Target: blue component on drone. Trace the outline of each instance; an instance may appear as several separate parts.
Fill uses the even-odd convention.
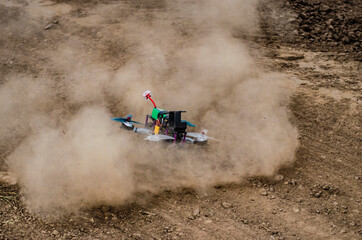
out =
[[[185,120],[181,120],[181,122],[186,122],[187,126],[194,127],[195,127],[197,126]]]
[[[116,118],[112,118],[113,121],[116,121],[124,123],[126,122],[130,122],[138,124],[142,124],[136,121],[134,121],[132,120],[132,116],[133,115],[129,114],[125,117],[127,118],[122,118],[120,117]]]

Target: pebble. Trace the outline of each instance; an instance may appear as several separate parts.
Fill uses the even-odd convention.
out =
[[[293,211],[295,213],[299,213],[300,211],[300,209],[296,208],[294,208]]]
[[[45,29],[43,30],[48,30],[54,27],[54,24],[49,24],[43,28]]]
[[[295,186],[296,184],[297,186],[297,181],[294,179],[293,178],[290,182],[291,184]]]
[[[227,202],[223,202],[222,205],[223,208],[227,209],[232,207],[232,204],[231,204]]]
[[[293,17],[290,18],[289,17],[287,21],[288,23],[292,23],[296,22],[297,19]]]
[[[137,239],[141,239],[142,237],[142,235],[138,233],[135,233],[131,235],[133,239],[134,238]],[[109,235],[111,233],[109,232],[105,233]]]
[[[56,236],[60,235],[58,234],[60,233],[56,230],[54,230],[51,234],[51,235]]]
[[[277,175],[275,175],[274,178],[275,181],[282,181],[284,178],[284,176],[279,174]]]
[[[268,196],[268,193],[265,191],[264,191],[260,193],[262,194],[260,195],[264,196]]]
[[[249,223],[248,220],[244,219],[243,219],[240,221],[244,224],[248,224]]]
[[[214,212],[210,209],[208,213],[205,213],[205,217],[210,217],[214,215]]]
[[[317,192],[312,195],[316,198],[320,198],[322,196],[322,192],[320,191]]]
[[[140,213],[144,215],[153,216],[157,215],[156,214],[151,212],[145,211],[141,211]]]
[[[200,215],[200,209],[198,208],[194,210],[192,215],[195,217],[201,216]]]

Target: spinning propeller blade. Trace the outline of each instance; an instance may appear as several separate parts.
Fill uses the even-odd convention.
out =
[[[123,122],[121,123],[126,122],[132,122],[138,124],[142,124],[136,121],[130,120],[126,118],[112,118],[113,122],[114,121]]]
[[[206,129],[204,130],[200,133],[192,132],[188,132],[187,135],[188,136],[195,138],[196,138],[196,141],[205,141],[209,139],[215,140],[217,141],[221,141],[221,140],[211,137],[210,137],[206,135],[207,131]]]
[[[150,135],[151,134],[151,130],[150,129],[142,128],[134,128],[134,130],[133,130],[135,133],[144,134]]]
[[[187,126],[195,127],[197,126],[185,120],[181,120],[181,122],[186,122]]]
[[[149,135],[149,136],[144,139],[144,140],[148,140],[151,141],[156,142],[164,140],[173,140],[174,138],[170,136],[164,135]]]

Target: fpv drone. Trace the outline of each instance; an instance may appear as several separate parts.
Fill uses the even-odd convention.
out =
[[[144,140],[155,142],[171,142],[174,144],[178,143],[182,143],[207,144],[209,138],[210,139],[220,141],[220,140],[210,137],[206,135],[207,131],[208,130],[204,130],[200,133],[192,132],[186,132],[187,126],[192,127],[196,127],[195,125],[185,120],[181,120],[181,113],[185,112],[187,111],[167,111],[161,108],[157,108],[156,105],[151,96],[151,92],[148,90],[143,93],[143,97],[147,100],[151,101],[154,107],[152,111],[151,115],[146,115],[146,119],[145,121],[144,128],[137,128],[133,125],[142,123],[132,120],[132,115],[128,115],[124,118],[119,117],[111,119],[122,123],[121,128],[134,131],[136,133],[149,135]]]

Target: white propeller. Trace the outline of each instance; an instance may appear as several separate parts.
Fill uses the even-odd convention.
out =
[[[151,134],[151,130],[150,129],[142,128],[134,128],[133,130],[135,133],[144,134],[150,135]]]
[[[190,132],[186,135],[191,137],[196,138],[196,141],[205,141],[209,139],[215,140],[217,141],[221,141],[221,140],[211,137],[210,137],[206,135],[207,131],[205,128],[201,133]]]
[[[174,140],[174,138],[170,136],[164,135],[150,135],[143,140],[146,140],[156,142],[164,140]]]

